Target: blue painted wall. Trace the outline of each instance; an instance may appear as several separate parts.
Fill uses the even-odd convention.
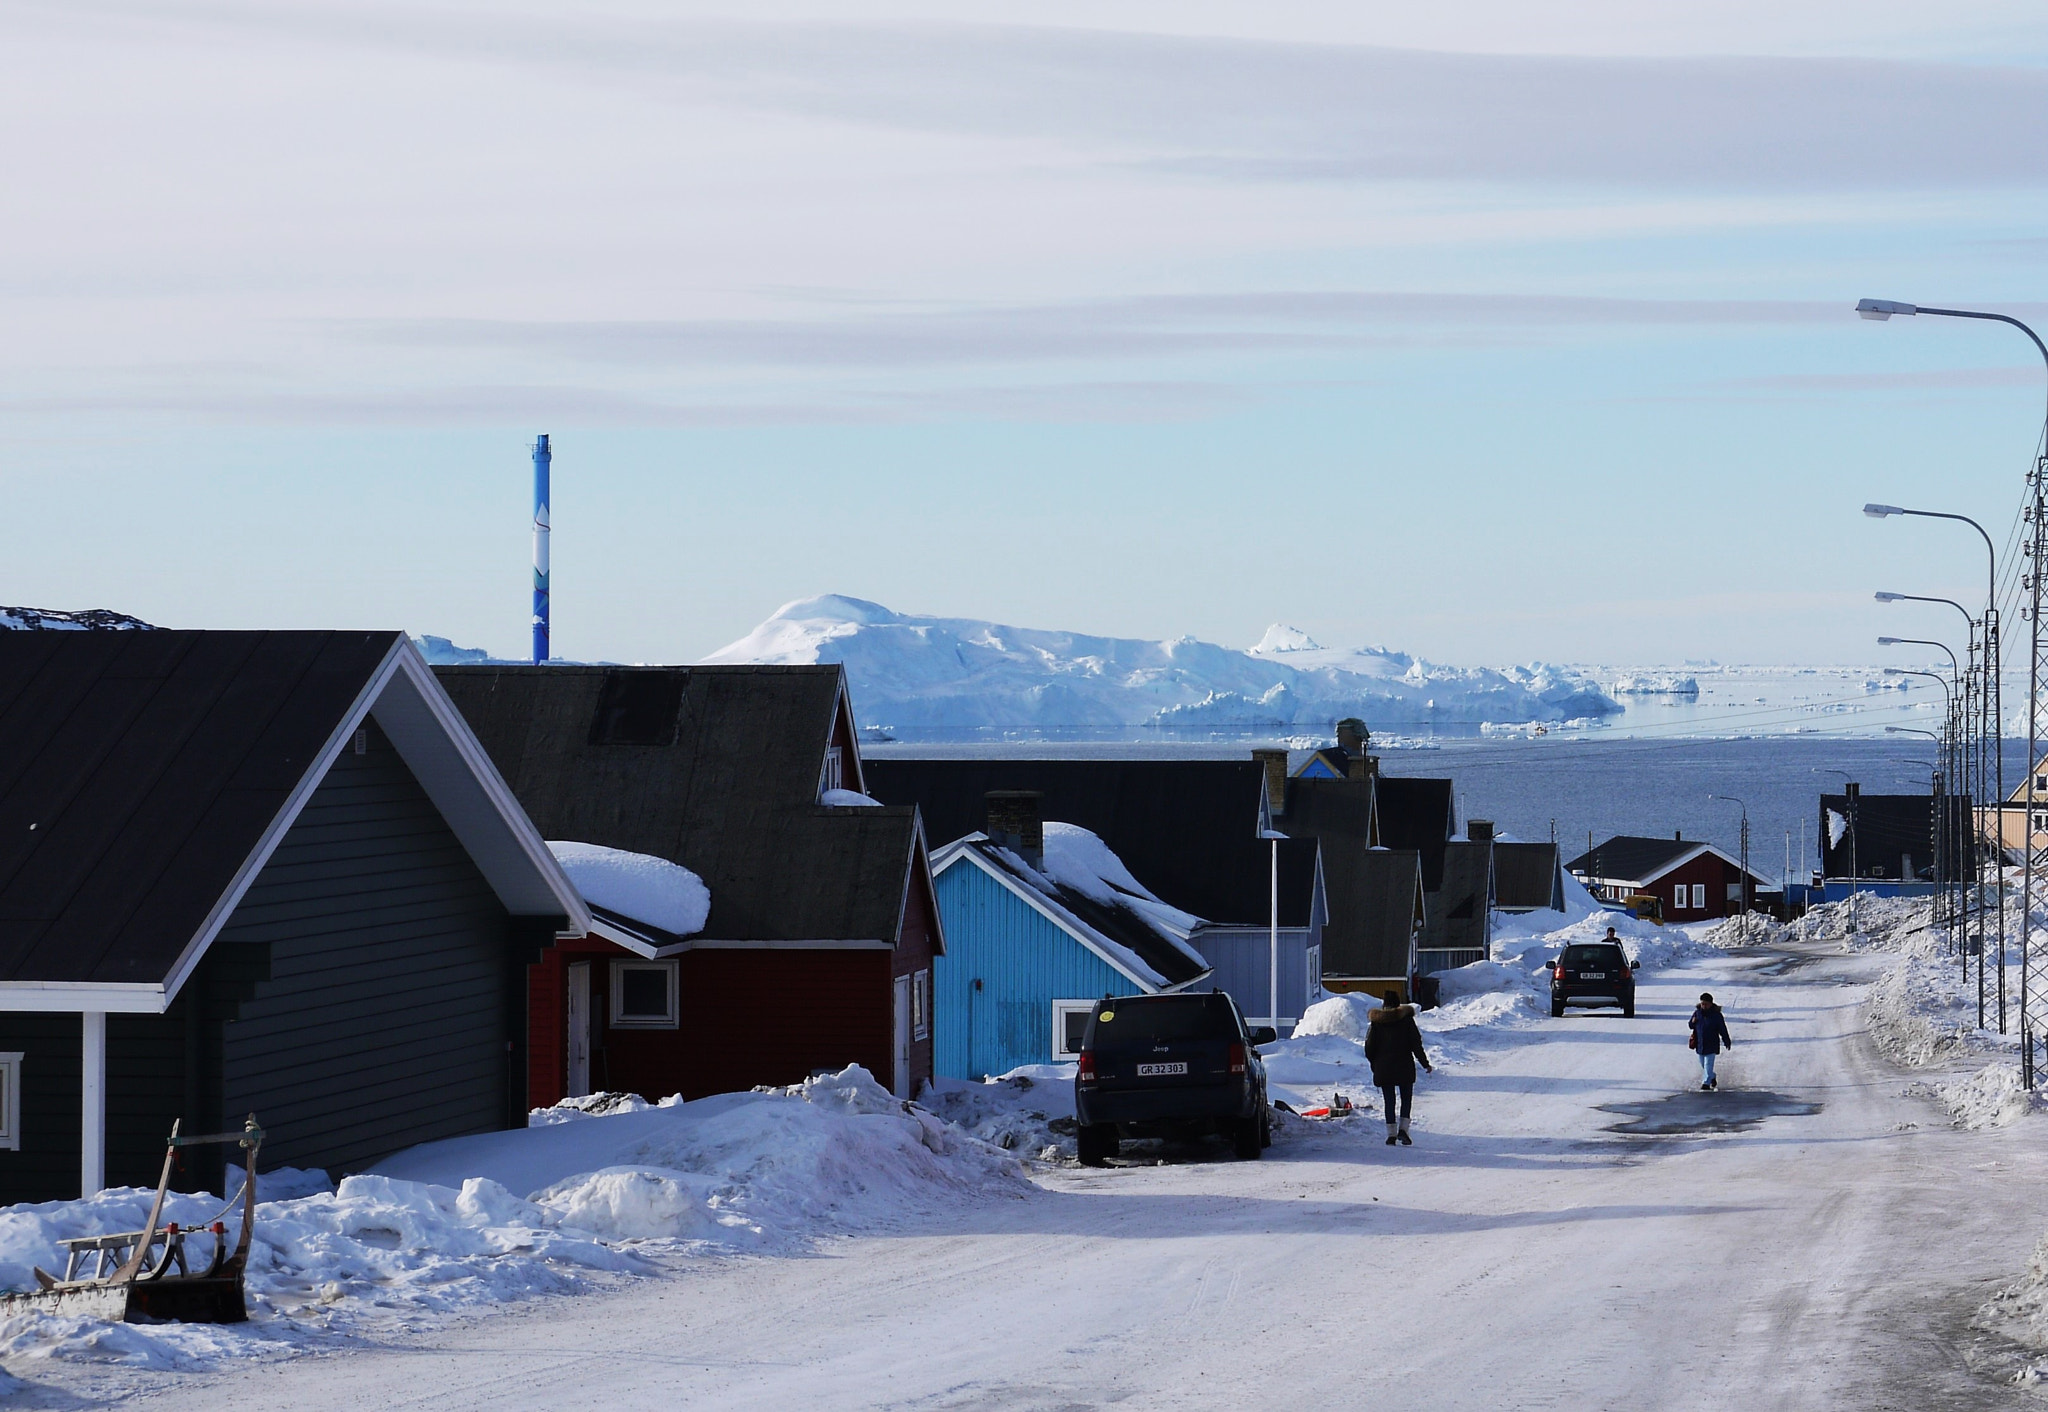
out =
[[[1052,1001],[1138,993],[1141,989],[971,862],[962,860],[936,877],[936,890],[947,951],[934,961],[935,1073],[960,1080],[1002,1073],[1021,1065],[1052,1063]]]

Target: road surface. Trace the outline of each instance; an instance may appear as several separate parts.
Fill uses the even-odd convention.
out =
[[[243,1406],[370,1409],[823,1409],[1416,1408],[1930,1409],[2034,1406],[2033,1398],[1998,1381],[2013,1353],[1969,1333],[1969,1313],[2019,1269],[2048,1222],[2048,1162],[2025,1130],[1958,1132],[1864,1034],[1860,997],[1882,958],[1781,953],[1734,956],[1646,979],[1637,1018],[1581,1011],[1420,1085],[1415,1148],[1386,1149],[1375,1119],[1284,1141],[1256,1164],[1204,1150],[1199,1161],[1049,1175],[1042,1196],[941,1210],[917,1229],[828,1243],[815,1257],[706,1260],[619,1292],[514,1306],[373,1349],[310,1356],[222,1375],[122,1375],[92,1388],[171,1410]],[[1683,1022],[1702,987],[1722,997],[1736,1039],[1719,1094],[1699,1095]]]

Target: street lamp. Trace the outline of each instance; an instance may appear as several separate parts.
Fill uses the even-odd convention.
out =
[[[1868,502],[1863,508],[1866,515],[1881,519],[1896,515],[1949,520],[1967,524],[1978,532],[1988,552],[1987,603],[1983,618],[1985,681],[1982,704],[1986,719],[1980,737],[1983,749],[1989,751],[1999,824],[1998,858],[1994,865],[1999,962],[1998,967],[1999,1030],[2005,1033],[2005,876],[2003,864],[2004,800],[2002,745],[2002,683],[1997,584],[1996,546],[1983,526],[1969,516]],[[1857,310],[1865,314],[1865,306],[1883,306],[1883,313],[1866,313],[1866,317],[1888,317],[1893,313],[1914,313],[1913,306],[1893,305],[1885,301],[1864,300]],[[2030,687],[2029,786],[2033,781],[2034,725],[2038,686]],[[2023,885],[2023,917],[2030,916],[2031,865]],[[2023,1004],[2028,951],[2024,941],[2029,928],[2022,927]],[[2037,641],[2032,656],[2039,670],[2038,603],[2032,626]],[[1919,310],[1930,313],[1949,313],[1955,311]]]
[[[1748,866],[1750,831],[1746,802],[1736,797],[1710,794],[1709,799],[1737,803],[1741,809],[1740,846],[1741,877],[1738,883],[1738,915],[1746,915],[1748,910],[1750,870]]]
[[[2042,565],[2048,562],[2048,443],[2044,446],[2030,479],[2032,540],[2026,551],[2037,569],[2028,579],[2030,631],[2027,770],[2022,831],[2021,983],[2022,1071],[2028,1089],[2034,1086],[2031,992],[2035,984],[2031,962],[2032,902],[2037,864],[2033,845],[2034,785],[2038,771],[2041,676],[2044,643],[2041,625],[2043,605]],[[1993,753],[1997,784],[1995,812],[1997,835],[1994,851],[1998,901],[2000,1033],[2006,1030],[2003,1000],[2005,979],[2004,859],[2006,794],[2003,783],[2001,663],[1997,648],[1995,567],[1992,597],[1987,606],[1985,634],[1990,748]],[[1865,320],[1886,321],[1892,317],[1925,315],[2004,323],[2024,333],[2048,366],[2048,345],[2027,323],[2006,314],[1915,305],[1905,301],[1860,299],[1855,310]]]

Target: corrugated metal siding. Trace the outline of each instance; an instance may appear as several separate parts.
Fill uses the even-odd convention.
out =
[[[1263,1024],[1271,1013],[1267,999],[1271,966],[1271,937],[1267,930],[1233,929],[1204,929],[1191,939],[1215,968],[1213,976],[1193,988],[1202,991],[1213,985],[1232,995],[1249,1021]],[[1320,985],[1320,975],[1308,976],[1307,953],[1312,943],[1309,931],[1282,927],[1279,934],[1280,958],[1281,1031],[1287,1034],[1303,1012],[1311,985]]]
[[[264,1163],[353,1171],[416,1142],[503,1128],[519,1096],[511,1092],[508,1014],[516,956],[506,915],[483,878],[388,742],[373,727],[366,755],[345,750],[239,907],[220,941],[269,944],[270,974],[225,1030],[223,1122],[254,1110],[269,1133]]]
[[[1135,994],[1139,988],[973,864],[962,861],[937,878],[937,893],[947,950],[935,960],[936,1070],[941,1077],[971,1078],[1052,1060],[1052,1000]]]

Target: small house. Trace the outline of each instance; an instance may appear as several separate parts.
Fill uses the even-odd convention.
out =
[[[1493,847],[1494,909],[1502,914],[1520,914],[1545,910],[1563,912],[1566,907],[1560,851],[1553,842],[1506,842],[1496,839]]]
[[[1734,915],[1745,901],[1754,908],[1756,890],[1765,881],[1752,871],[1745,875],[1739,861],[1710,843],[1684,840],[1675,833],[1672,839],[1616,835],[1567,864],[1569,871],[1602,900],[1618,905],[1639,894],[1659,898],[1664,920],[1687,922]]]
[[[858,735],[840,666],[595,667],[441,666],[441,680],[529,815],[550,841],[673,866],[709,892],[698,926],[599,902],[583,935],[554,947],[529,970],[530,1088],[537,1104],[604,1090],[691,1097],[801,1081],[815,1071],[860,1063],[901,1097],[912,1097],[933,1072],[932,966],[945,947],[917,808],[884,806],[867,796]]]
[[[1041,818],[1042,796],[1030,791],[993,791],[987,798],[987,827],[937,849],[931,862],[948,948],[935,962],[936,1072],[944,1078],[976,1078],[1026,1065],[1069,1061],[1077,1055],[1092,1003],[1105,996],[1171,993],[1211,979],[1211,966],[1190,940],[1203,920],[1169,906],[1141,884],[1096,834],[1077,826]]]
[[[237,1128],[252,1111],[266,1128],[265,1160],[342,1175],[419,1142],[525,1125],[524,974],[561,932],[584,933],[592,921],[577,893],[413,645],[399,632],[148,632],[0,632],[0,1002],[0,1203],[69,1198],[110,1185],[155,1184],[174,1120],[189,1133]],[[219,1148],[185,1153],[187,1184],[221,1182]]]
[[[1969,802],[1962,796],[1935,796],[1930,793],[1900,794],[1866,794],[1852,785],[1844,793],[1821,795],[1818,830],[1825,895],[1834,899],[1845,895],[1852,884],[1864,891],[1926,893],[1938,883],[1953,881],[1969,872],[1965,843]],[[2026,810],[2023,802],[2010,816],[2015,825]],[[1944,837],[1941,828],[1945,811],[1951,828]]]

